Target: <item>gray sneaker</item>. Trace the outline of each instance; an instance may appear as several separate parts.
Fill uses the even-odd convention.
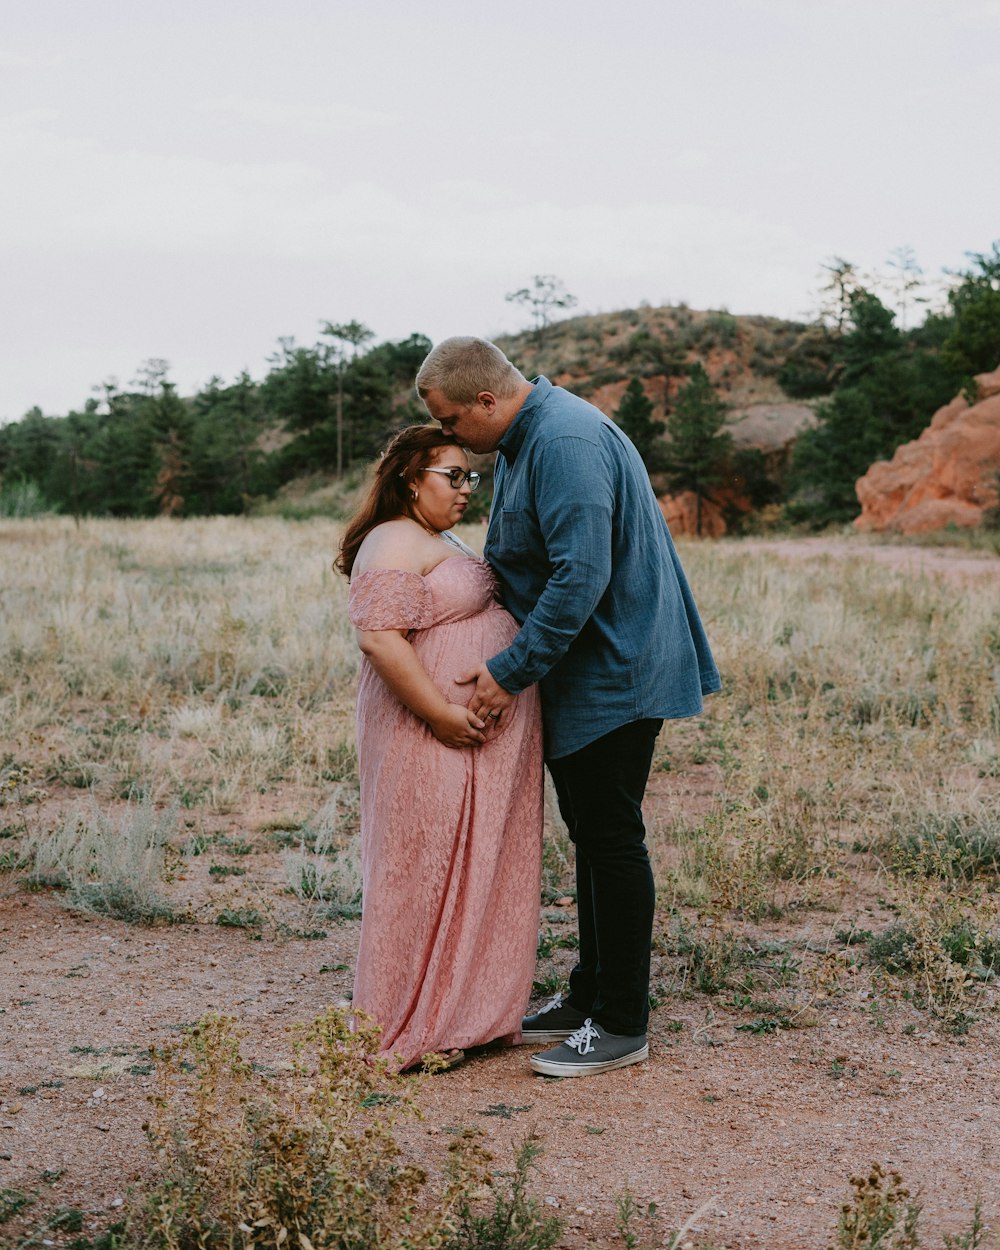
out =
[[[534,1071],[543,1075],[559,1077],[580,1077],[609,1071],[648,1059],[648,1045],[646,1035],[628,1036],[612,1034],[595,1025],[589,1018],[560,1045],[531,1057],[531,1066]]]
[[[557,993],[551,1000],[536,1013],[525,1017],[522,1021],[522,1043],[544,1044],[559,1042],[567,1038],[582,1025],[585,1019],[585,1013],[570,1006],[564,1001],[561,993]]]

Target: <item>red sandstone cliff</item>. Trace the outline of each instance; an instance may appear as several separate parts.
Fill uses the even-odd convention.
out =
[[[666,495],[659,498],[659,505],[673,537],[699,535],[698,516],[698,501],[694,492],[683,492],[677,495]],[[700,537],[720,538],[728,531],[723,508],[720,503],[703,497],[701,501]],[[748,502],[744,511],[751,510]]]
[[[937,411],[930,424],[915,441],[899,446],[890,462],[876,462],[855,485],[862,512],[853,524],[866,532],[890,530],[909,534],[924,533],[949,526],[974,527],[981,523],[986,510],[997,506],[1000,468],[1000,367],[992,372],[976,376],[977,400],[971,407],[961,395]]]

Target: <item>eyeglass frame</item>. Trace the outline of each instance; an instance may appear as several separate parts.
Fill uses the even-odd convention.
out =
[[[472,470],[468,471],[455,467],[448,469],[442,467],[426,466],[417,470],[419,472],[433,472],[447,476],[452,489],[461,490],[467,480],[471,491],[476,491],[483,476],[477,471]],[[454,479],[456,475],[460,475],[460,479],[457,483]]]

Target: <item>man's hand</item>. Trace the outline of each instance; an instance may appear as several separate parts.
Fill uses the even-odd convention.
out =
[[[497,683],[484,663],[478,668],[456,678],[457,684],[464,684],[476,681],[476,687],[469,704],[469,711],[493,727],[500,720],[503,713],[513,702],[515,697]]]
[[[443,711],[427,724],[436,738],[448,747],[462,748],[482,744],[485,740],[485,731],[487,723],[473,714],[470,709],[458,704],[449,703]]]

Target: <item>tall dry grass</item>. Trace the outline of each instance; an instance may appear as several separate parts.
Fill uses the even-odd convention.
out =
[[[661,898],[714,916],[726,943],[732,923],[799,919],[812,944],[836,945],[833,935],[845,916],[856,926],[863,910],[878,915],[880,898],[915,938],[912,997],[951,1023],[965,1024],[980,984],[993,975],[997,945],[997,858],[998,736],[1000,732],[1000,579],[988,565],[982,579],[958,589],[945,581],[884,568],[859,557],[790,563],[731,544],[686,546],[684,556],[726,683],[697,724],[666,728],[664,739],[668,767],[681,770],[699,761],[714,763],[719,781],[710,812],[661,820],[654,841],[662,869]],[[951,865],[947,873],[914,868],[913,842],[928,841],[927,829],[942,831],[932,843]],[[955,932],[967,930],[974,935],[964,952]],[[962,969],[973,962],[984,970],[978,981]]]
[[[812,946],[832,943],[837,924],[855,925],[864,893],[887,897],[914,939],[909,966],[927,1004],[956,1019],[975,995],[976,978],[953,970],[964,949],[955,928],[973,935],[967,966],[991,969],[997,918],[989,889],[1000,872],[994,811],[1000,782],[1000,634],[997,581],[989,572],[962,587],[856,558],[788,562],[738,543],[688,544],[682,554],[724,677],[724,691],[708,700],[704,717],[665,727],[656,766],[679,774],[708,768],[710,801],[681,801],[666,815],[651,809],[652,847],[661,885],[663,946],[687,962],[684,986],[743,948],[732,927],[804,919]],[[244,813],[259,795],[294,796],[303,829],[336,792],[341,811],[337,837],[306,844],[301,833],[287,844],[287,886],[302,898],[349,900],[355,881],[347,846],[356,773],[352,706],[358,655],[346,613],[346,584],[330,570],[340,528],[334,521],[243,519],[72,522],[60,519],[0,521],[0,765],[28,770],[34,785],[85,789],[106,809],[137,793],[162,809],[176,803],[183,813]],[[570,886],[566,847],[557,844],[547,858],[547,898]],[[913,849],[932,830],[937,857],[953,870],[934,873]],[[722,946],[714,952],[699,924],[711,918]]]
[[[5,752],[30,762],[51,779],[113,795],[138,788],[158,799],[228,811],[249,793],[291,783],[313,788],[326,777],[344,772],[353,750],[351,691],[357,667],[357,652],[345,613],[346,586],[330,569],[339,528],[325,521],[291,522],[271,519],[137,522],[48,520],[0,525],[3,622],[0,634],[0,712]]]

